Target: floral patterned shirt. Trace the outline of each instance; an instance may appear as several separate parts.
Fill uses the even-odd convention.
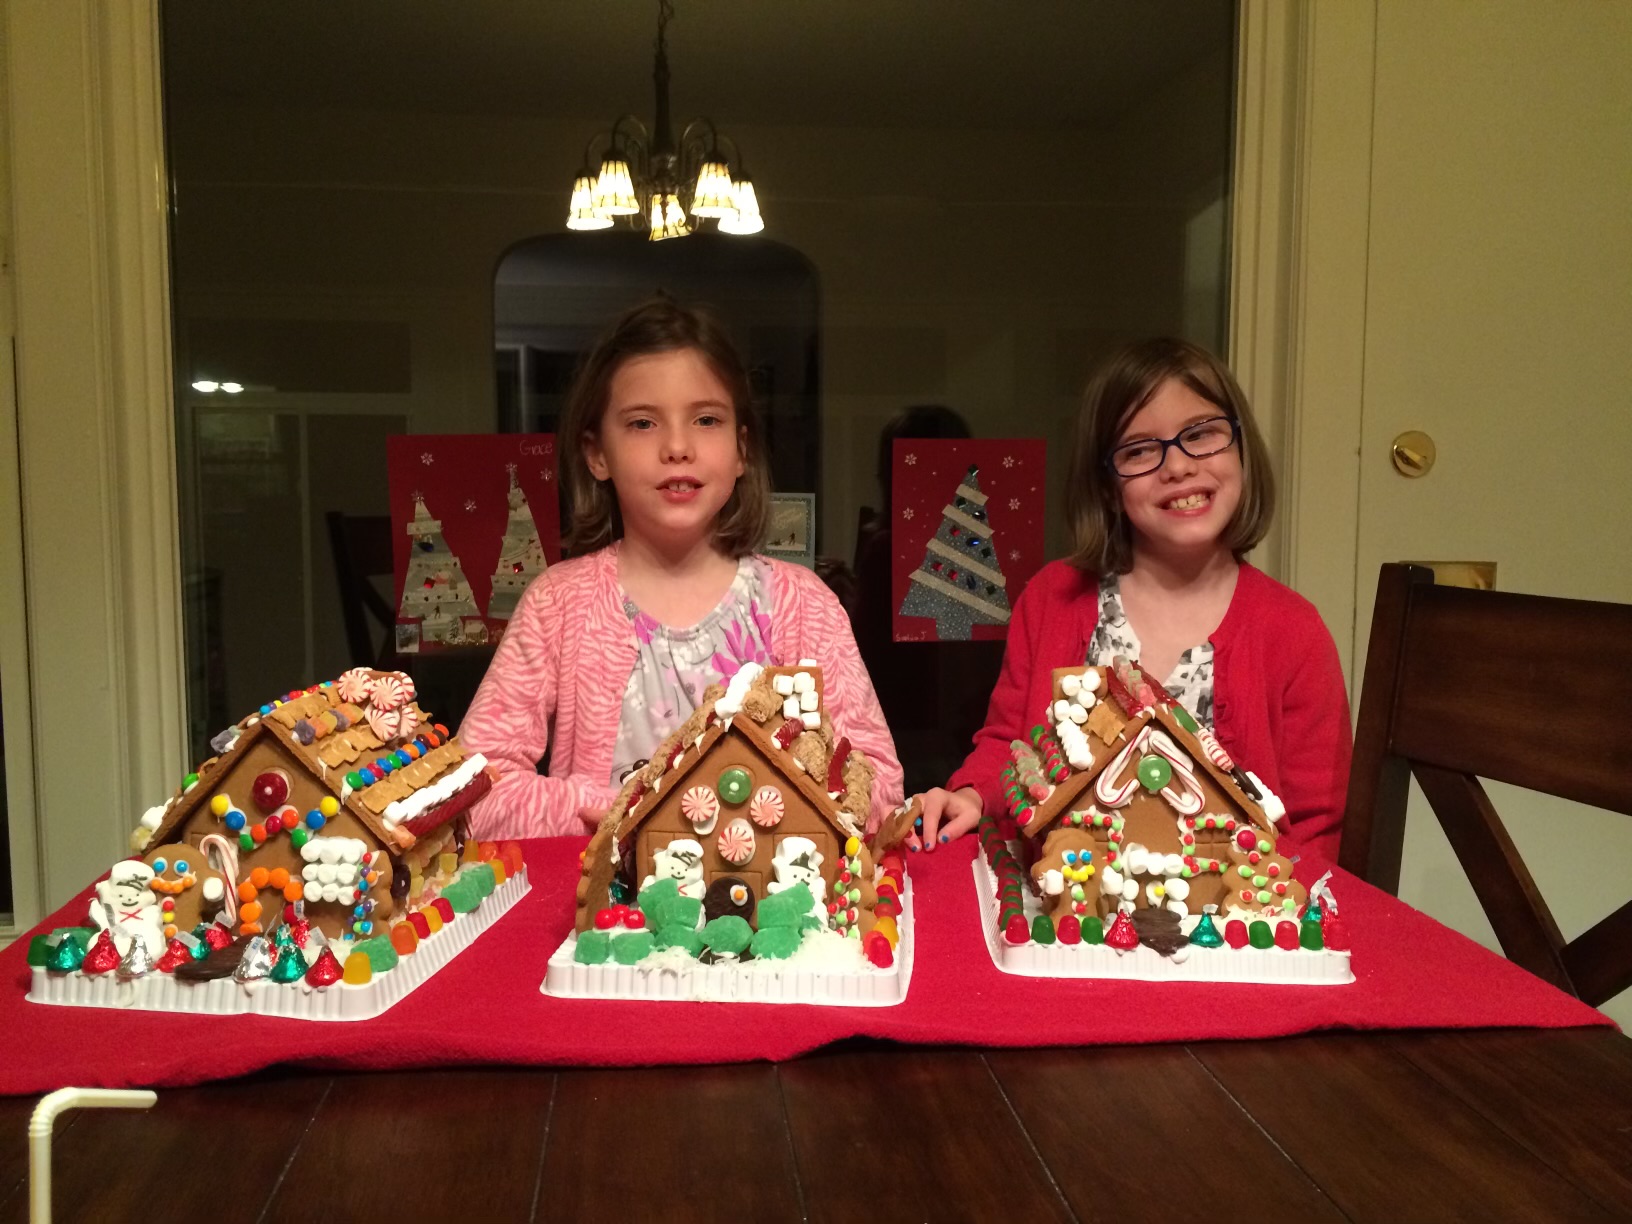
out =
[[[1109,666],[1118,655],[1137,661],[1142,649],[1138,636],[1127,619],[1120,598],[1119,580],[1114,574],[1099,578],[1098,621],[1089,643],[1087,664],[1091,666]],[[1204,641],[1183,651],[1164,685],[1165,689],[1210,730],[1213,726],[1214,702],[1214,647],[1211,641]]]
[[[693,627],[677,628],[664,625],[640,609],[622,592],[623,608],[635,632],[638,655],[623,693],[619,725],[612,760],[611,784],[618,786],[631,768],[651,757],[657,746],[701,704],[704,691],[712,684],[726,682],[745,662],[770,663],[771,632],[767,567],[761,558],[749,556],[739,560],[738,571],[720,604]]]

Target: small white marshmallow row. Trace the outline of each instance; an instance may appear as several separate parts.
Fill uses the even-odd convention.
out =
[[[1082,727],[1088,717],[1088,712],[1097,702],[1095,695],[1101,684],[1100,675],[1091,668],[1081,673],[1064,675],[1059,682],[1060,690],[1065,696],[1055,701],[1051,710],[1057,736],[1068,763],[1075,770],[1085,770],[1092,766],[1092,751]]]
[[[810,673],[801,671],[790,675],[785,673],[779,674],[773,678],[773,689],[779,695],[784,697],[783,714],[784,718],[799,718],[807,728],[814,729],[820,727],[819,698],[814,678]]]

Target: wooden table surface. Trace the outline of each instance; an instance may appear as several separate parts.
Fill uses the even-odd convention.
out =
[[[783,1064],[628,1070],[475,1069],[379,1074],[281,1072],[199,1088],[162,1091],[152,1112],[78,1111],[59,1120],[54,1154],[56,1220],[405,1220],[822,1221],[868,1224],[921,1220],[1289,1222],[1351,1220],[1625,1220],[1632,1217],[1632,1042],[1610,1029],[1313,1035],[1277,1041],[1003,1051],[851,1043]],[[33,1100],[0,1099],[0,1222],[26,1218],[26,1124]]]

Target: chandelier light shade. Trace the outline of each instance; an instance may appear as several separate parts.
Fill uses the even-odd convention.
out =
[[[666,26],[673,15],[672,0],[659,0],[658,30],[653,75],[656,105],[653,127],[649,130],[636,116],[626,114],[591,140],[573,186],[566,227],[571,230],[606,229],[622,216],[635,228],[645,227],[653,241],[695,233],[709,223],[720,232],[739,236],[760,232],[765,227],[753,185],[736,145],[706,118],[692,120],[675,140],[670,119]]]

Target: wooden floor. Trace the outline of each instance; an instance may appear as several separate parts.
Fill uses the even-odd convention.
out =
[[[877,1224],[919,1220],[1120,1221],[1599,1220],[1632,1219],[1632,1041],[1603,1029],[1316,1036],[1267,1042],[1011,1051],[905,1048],[858,1042],[784,1064],[636,1070],[465,1070],[378,1074],[270,1074],[228,1084],[162,1092],[152,1112],[82,1111],[61,1119],[54,1150],[56,1220],[263,1221],[798,1220]],[[32,1100],[0,1100],[0,1222],[27,1218],[26,1132]]]

